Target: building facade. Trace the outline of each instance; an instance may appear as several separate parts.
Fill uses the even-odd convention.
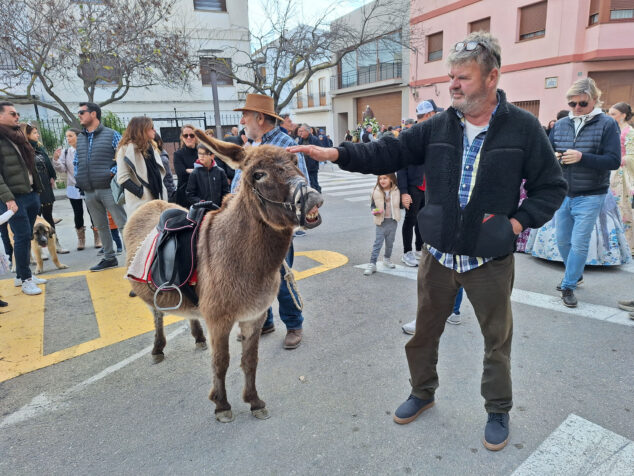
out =
[[[291,107],[290,112],[292,120],[298,124],[304,123],[316,129],[324,129],[328,135],[332,137],[333,131],[332,99],[330,93],[330,79],[336,70],[336,68],[330,68],[321,70],[314,74],[301,91],[297,92]],[[303,78],[297,78],[299,82]]]
[[[502,71],[500,87],[506,91],[508,100],[532,112],[546,125],[561,109],[567,109],[566,92],[570,85],[579,78],[589,76],[595,79],[603,94],[604,108],[619,101],[634,102],[634,0],[506,0],[502,9],[498,0],[413,0],[411,23],[419,38],[410,57],[409,98],[409,112],[411,116],[418,102],[432,97],[441,108],[450,105],[446,59],[454,45],[472,31],[482,30],[489,31],[500,40],[502,51]]]

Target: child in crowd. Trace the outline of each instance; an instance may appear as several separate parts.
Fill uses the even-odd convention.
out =
[[[109,223],[109,227],[113,241],[117,248],[116,254],[119,255],[123,252],[123,246],[119,231],[112,217],[108,211],[107,213]],[[99,250],[98,255],[103,255],[104,251],[103,247]]]
[[[371,207],[376,227],[376,237],[370,259],[370,264],[363,273],[368,276],[376,272],[376,263],[383,243],[385,240],[385,249],[383,263],[385,267],[392,268],[396,267],[391,260],[391,255],[396,233],[398,222],[400,219],[400,193],[398,188],[395,174],[378,175],[377,183],[372,192]]]
[[[199,145],[197,150],[198,154],[198,158],[196,162],[200,163],[201,167],[195,167],[191,174],[190,174],[186,190],[186,197],[190,204],[194,204],[203,201],[212,201],[220,207],[223,197],[230,192],[230,188],[226,173],[215,162],[214,154],[203,145]]]
[[[463,297],[463,289],[464,288],[460,287],[455,298],[454,307],[451,315],[447,318],[446,322],[453,325],[457,325],[461,324],[460,308]],[[412,335],[415,333],[416,319],[410,322],[403,325],[402,328],[403,332],[407,334]]]

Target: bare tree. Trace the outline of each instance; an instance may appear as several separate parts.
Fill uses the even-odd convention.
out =
[[[259,25],[251,25],[251,42],[254,53],[239,56],[249,58],[242,62],[235,61],[218,69],[220,74],[231,76],[236,82],[247,85],[253,91],[273,97],[277,113],[283,110],[298,92],[302,90],[314,74],[337,65],[345,54],[358,48],[366,42],[400,31],[400,36],[394,36],[394,47],[400,50],[409,45],[411,34],[409,26],[409,0],[376,0],[362,7],[354,19],[344,18],[330,21],[338,6],[336,1],[324,5],[319,15],[311,20],[297,24],[297,18],[305,18],[297,0],[260,0],[265,16]]]
[[[71,84],[80,81],[87,101],[96,102],[102,106],[121,100],[131,89],[160,85],[187,87],[197,68],[197,59],[190,52],[190,39],[184,27],[178,28],[170,19],[176,0],[106,0],[79,2],[64,0],[6,0],[0,3],[0,56],[6,64],[0,71],[0,96],[20,104],[34,104],[55,111],[69,124],[78,124],[74,114],[65,103],[62,97]],[[40,86],[54,102],[44,101],[34,91]]]

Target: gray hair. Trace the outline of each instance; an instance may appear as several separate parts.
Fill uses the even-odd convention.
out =
[[[595,82],[592,78],[588,77],[586,78],[580,79],[574,82],[568,90],[566,94],[566,98],[569,99],[572,97],[580,95],[585,94],[590,98],[597,101],[595,107],[599,107],[604,103],[600,100],[602,92],[597,86]]]
[[[298,127],[301,128],[302,128],[306,130],[310,133],[311,133],[311,128],[308,124],[304,123],[303,123]]]
[[[456,51],[455,44],[447,59],[447,63],[450,67],[458,64],[462,64],[470,61],[474,61],[479,64],[483,73],[487,74],[493,70],[501,68],[501,48],[498,40],[488,32],[478,31],[470,34],[462,41],[465,45],[470,42],[474,42],[479,45],[473,50],[467,50],[465,46],[461,51]]]

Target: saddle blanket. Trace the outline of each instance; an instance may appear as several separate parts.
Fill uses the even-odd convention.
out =
[[[126,274],[127,278],[140,282],[148,283],[149,278],[149,273],[152,259],[155,253],[155,249],[159,235],[159,230],[155,227],[146,237],[137,250],[134,257],[131,262]]]

